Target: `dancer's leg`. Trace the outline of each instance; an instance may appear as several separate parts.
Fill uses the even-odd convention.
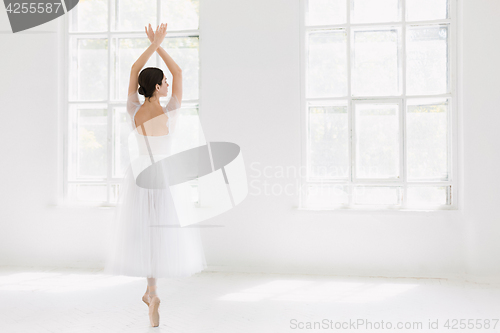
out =
[[[147,278],[148,284],[148,288],[150,299],[150,304],[148,305],[149,309],[149,314],[150,322],[153,327],[155,327],[159,326],[159,313],[158,311],[160,303],[160,300],[156,292],[156,278]]]
[[[157,294],[156,293],[156,278],[147,278],[148,280],[148,289],[150,298],[149,311],[149,321],[151,322],[151,326],[156,327],[161,324],[160,323],[160,314],[158,313],[158,309],[160,306],[160,299],[159,299]]]
[[[157,295],[156,290],[156,278],[149,278],[148,276],[147,281],[148,285],[148,289],[147,289],[150,296],[152,296]]]

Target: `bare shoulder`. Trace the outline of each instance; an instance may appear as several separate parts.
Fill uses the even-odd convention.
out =
[[[152,108],[142,105],[137,111],[135,115],[134,120],[136,124],[136,126],[140,126],[142,124],[147,122],[152,119],[157,118],[158,120],[162,120],[162,118],[168,119],[167,115],[163,112],[162,108]]]

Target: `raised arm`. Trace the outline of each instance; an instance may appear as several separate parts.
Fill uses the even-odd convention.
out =
[[[166,24],[162,24],[157,27],[155,35],[151,45],[146,49],[132,66],[130,76],[128,94],[129,95],[137,91],[138,87],[138,77],[140,72],[149,59],[159,46],[163,40],[166,34]]]
[[[157,49],[157,45],[153,43],[147,48],[139,58],[132,66],[130,73],[129,86],[128,91],[128,95],[137,92],[138,88],[138,77],[140,72],[144,66],[147,61],[156,50]]]
[[[167,66],[173,77],[172,81],[172,95],[175,95],[180,105],[182,100],[182,70],[175,62],[167,52],[160,45],[157,49],[158,54],[159,54]]]
[[[159,45],[156,50],[164,62],[171,73],[173,78],[172,87],[172,95],[175,95],[180,104],[182,100],[182,70],[166,51]],[[146,27],[146,33],[152,44],[155,39],[156,35],[152,29],[151,24],[149,24],[149,31]]]

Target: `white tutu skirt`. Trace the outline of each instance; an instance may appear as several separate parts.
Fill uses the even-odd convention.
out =
[[[130,165],[124,177],[121,188],[111,230],[109,248],[104,270],[105,274],[143,277],[168,278],[187,277],[204,270],[207,266],[199,230],[195,225],[191,226],[180,227],[170,189],[147,189],[137,186]]]

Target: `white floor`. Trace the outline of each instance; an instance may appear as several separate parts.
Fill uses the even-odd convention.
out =
[[[0,332],[31,332],[35,333],[58,332],[197,332],[237,333],[244,332],[364,332],[387,331],[388,322],[396,332],[500,332],[500,287],[481,284],[450,282],[445,280],[427,279],[344,278],[325,276],[203,272],[186,279],[158,279],[158,291],[161,299],[160,312],[160,327],[150,327],[147,306],[140,300],[146,288],[146,278],[104,275],[97,271],[67,270],[39,270],[27,268],[1,267],[0,272]],[[429,322],[437,321],[438,329],[429,329]],[[460,319],[464,325],[471,327],[460,330]],[[449,318],[449,327],[444,326]],[[398,322],[402,329],[397,329]]]

